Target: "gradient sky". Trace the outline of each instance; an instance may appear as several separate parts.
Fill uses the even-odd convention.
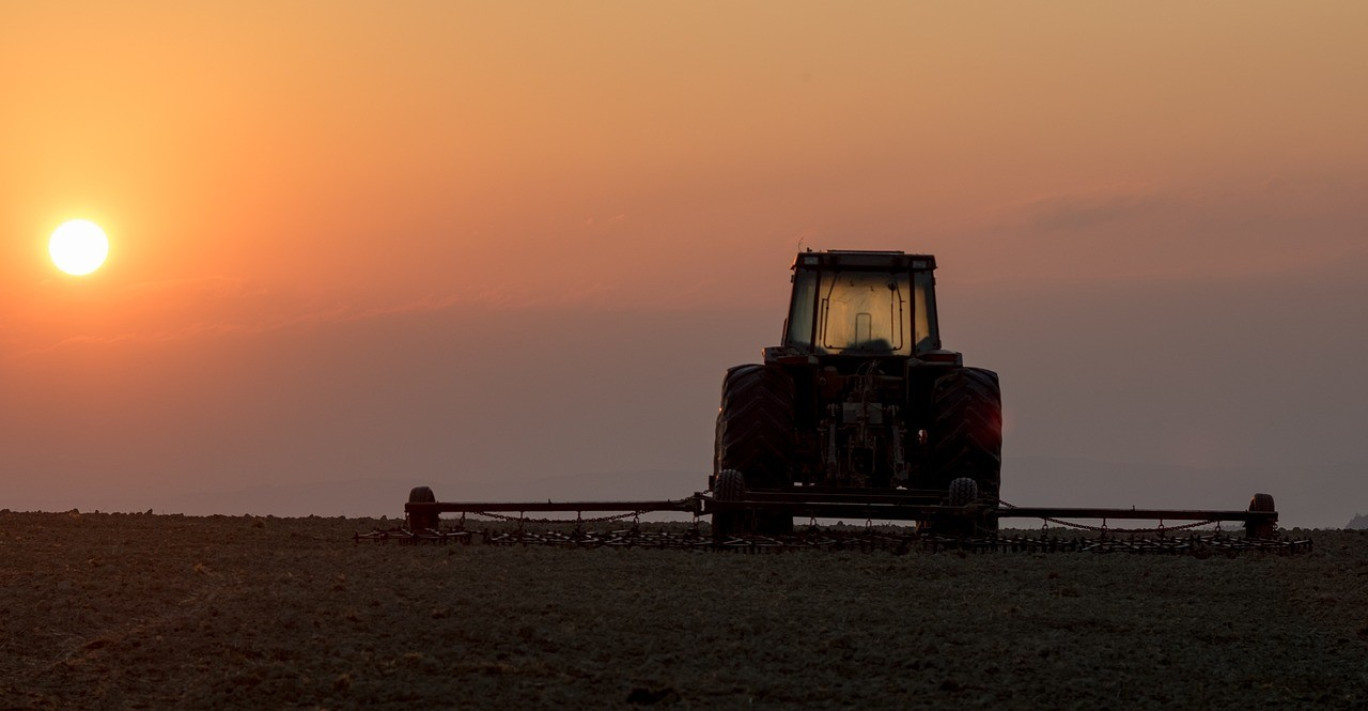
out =
[[[971,363],[1000,371],[1008,414],[1003,496],[1018,503],[1242,507],[1256,489],[1275,494],[1289,524],[1340,525],[1368,507],[1361,429],[1368,420],[1368,42],[1368,5],[1360,2],[1054,3],[591,2],[573,3],[128,3],[0,3],[0,507],[396,515],[411,484],[430,484],[446,499],[490,481],[535,498],[545,477],[651,476],[663,495],[684,495],[704,486],[721,373],[777,341],[793,252],[800,248],[898,248],[939,256],[943,337]],[[89,278],[63,276],[46,260],[46,238],[59,223],[80,216],[103,225],[113,244],[108,264]],[[297,491],[345,491],[356,481],[380,482],[393,501],[360,495],[312,501]]]

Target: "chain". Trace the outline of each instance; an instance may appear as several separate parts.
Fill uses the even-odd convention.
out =
[[[1215,523],[1220,531],[1220,521],[1214,519],[1169,526],[1164,525],[1161,519],[1159,527],[1143,528],[1117,528],[1109,527],[1104,519],[1102,525],[1092,525],[1068,521],[1051,517],[1041,517],[1042,521],[1063,527],[1094,532],[1104,534],[1160,534],[1197,528]],[[639,516],[647,511],[637,511],[591,518],[584,518],[577,513],[577,517],[573,522],[567,519],[529,518],[522,514],[516,516],[482,511],[472,511],[471,514],[488,517],[500,521],[523,524],[560,524],[573,523],[577,525],[614,522],[631,518],[635,524],[639,524]],[[1004,500],[998,499],[999,505],[1010,510],[1019,507]],[[872,520],[866,520],[865,529],[872,528]],[[464,528],[466,514],[463,512],[460,526]],[[809,525],[814,527],[816,522],[814,517]]]
[[[639,523],[639,516],[647,510],[637,511],[592,518],[584,518],[577,514],[576,520],[543,518],[539,519],[529,518],[522,515],[515,516],[483,511],[472,511],[471,514],[483,516],[506,522],[546,524],[565,524],[570,523],[583,524],[602,523],[620,521],[632,518],[634,523]],[[462,519],[464,523],[464,514]]]
[[[1213,519],[1172,526],[1165,526],[1161,518],[1159,527],[1122,529],[1108,527],[1104,518],[1102,526],[1097,526],[1067,521],[1050,517],[1040,517],[1043,521],[1064,527],[1107,534],[1162,534],[1166,532],[1192,529],[1215,523],[1217,527],[1216,532],[1220,532],[1220,520]],[[1014,509],[1019,507],[999,498],[999,505],[1008,509]]]
[[[1168,532],[1186,530],[1220,522],[1215,519],[1171,526],[1160,525],[1159,527],[1147,528],[1129,528],[1125,529],[1111,528],[1105,525],[1098,526],[1066,521],[1049,517],[1042,517],[1043,520],[1064,527],[1108,534],[1147,534],[1154,533],[1161,534]]]

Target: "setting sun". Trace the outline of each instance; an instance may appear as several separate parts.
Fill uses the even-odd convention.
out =
[[[104,263],[109,251],[108,239],[102,229],[94,223],[87,220],[78,219],[65,222],[54,231],[49,242],[49,252],[54,263],[60,270],[70,275],[79,276],[92,273]]]

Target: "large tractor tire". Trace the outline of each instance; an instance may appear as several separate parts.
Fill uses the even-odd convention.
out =
[[[934,384],[933,397],[934,419],[929,434],[932,446],[931,459],[931,485],[936,488],[948,488],[951,482],[962,477],[972,478],[977,484],[979,497],[995,505],[998,499],[1000,490],[1002,430],[1001,399],[997,373],[977,368],[959,368],[939,377]]]
[[[792,486],[792,475],[796,446],[794,385],[788,374],[778,367],[752,364],[734,367],[728,371],[724,380],[715,441],[715,476],[729,469],[742,472],[746,489],[785,489]],[[754,531],[765,534],[783,534],[792,532],[792,517],[764,512],[754,512],[751,516],[737,517],[753,524]]]

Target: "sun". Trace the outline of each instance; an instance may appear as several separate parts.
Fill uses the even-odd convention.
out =
[[[75,219],[63,223],[53,232],[49,242],[49,253],[56,267],[69,275],[80,276],[90,274],[99,268],[107,258],[109,247],[108,240],[103,230],[93,222],[81,219]]]

